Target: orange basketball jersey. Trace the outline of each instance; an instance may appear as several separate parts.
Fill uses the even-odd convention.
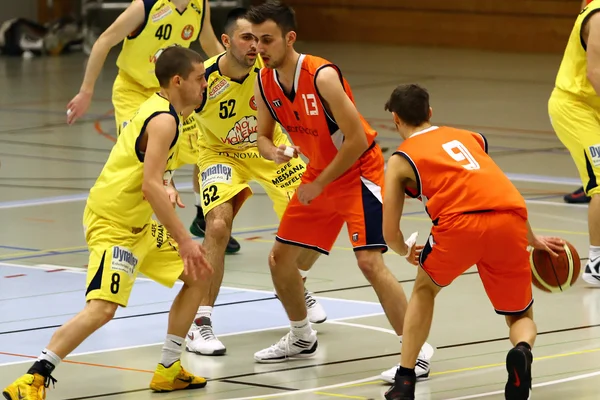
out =
[[[353,103],[355,101],[350,87],[337,66],[322,58],[302,54],[298,61],[292,93],[287,96],[278,80],[277,72],[273,69],[263,68],[259,76],[259,85],[264,101],[274,119],[281,124],[290,136],[293,142],[309,160],[309,167],[318,171],[322,171],[333,160],[342,144],[344,136],[334,118],[327,110],[316,86],[316,79],[320,71],[326,67],[332,67],[336,69],[346,92]],[[377,134],[361,116],[362,124],[370,146],[372,145]]]
[[[487,153],[487,142],[484,136],[478,133],[447,127],[433,126],[425,130],[414,134],[402,143],[394,154],[402,156],[412,165],[417,181],[417,190],[407,188],[407,194],[412,197],[421,199],[428,214],[435,224],[444,222],[443,218],[451,215],[489,211],[502,211],[513,210],[526,220],[527,214],[525,200],[513,184]]]

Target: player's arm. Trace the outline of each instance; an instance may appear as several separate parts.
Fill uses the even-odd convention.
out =
[[[392,155],[388,161],[385,176],[385,195],[383,198],[383,233],[385,241],[392,250],[401,256],[405,256],[408,252],[408,248],[400,228],[400,222],[403,210],[407,180],[416,180],[413,169],[404,157],[397,155]]]
[[[177,243],[181,246],[187,241],[192,240],[176,213],[163,182],[163,178],[167,162],[169,150],[176,134],[177,126],[174,117],[168,114],[164,113],[158,115],[151,119],[146,128],[147,141],[144,158],[144,165],[142,191],[145,197],[151,205],[155,214],[160,222],[164,225]]]
[[[72,123],[77,118],[83,115],[87,110],[91,101],[97,79],[102,69],[108,53],[115,46],[144,23],[146,13],[143,0],[136,0],[103,32],[93,45],[87,64],[83,81],[78,95],[68,104],[67,108],[69,111],[68,123]]]
[[[600,94],[600,13],[594,13],[589,19],[587,23],[588,32],[587,39],[587,76],[597,94]]]
[[[254,87],[254,96],[257,108],[257,146],[260,154],[266,159],[271,161],[275,160],[275,155],[277,148],[274,144],[273,139],[274,131],[276,122],[268,109],[266,104],[262,96],[259,85],[258,79],[257,77]]]
[[[205,8],[202,16],[203,20],[202,29],[199,36],[199,41],[202,48],[208,57],[212,57],[225,51],[223,46],[216,36],[211,22],[210,3],[208,0],[204,2]]]
[[[360,118],[358,111],[346,93],[343,86],[338,73],[333,67],[326,67],[319,72],[316,79],[316,85],[321,96],[327,104],[328,108],[339,127],[344,134],[344,141],[335,157],[331,162],[321,173],[315,181],[324,187],[336,179],[349,169],[360,157],[368,149],[368,142]]]

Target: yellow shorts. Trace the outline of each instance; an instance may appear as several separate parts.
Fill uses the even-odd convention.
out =
[[[273,208],[280,220],[293,194],[301,182],[301,178],[306,169],[306,165],[301,158],[294,158],[286,164],[278,165],[262,157],[256,148],[233,152],[219,152],[206,148],[200,148],[199,167],[203,211],[206,215],[214,208],[234,198],[234,217],[243,204],[252,194],[249,183],[252,179],[261,185],[273,203]]]
[[[183,262],[179,255],[177,246],[163,226],[152,220],[142,228],[128,228],[112,221],[98,216],[86,206],[83,220],[86,239],[90,253],[87,272],[86,287],[86,301],[97,299],[108,301],[126,307],[136,278],[140,272],[156,282],[171,288],[182,274],[184,269]]]
[[[588,196],[600,193],[600,187],[598,183],[600,179],[600,114],[597,109],[584,102],[565,93],[555,89],[550,97],[548,107],[551,123],[557,136],[569,151],[576,165],[585,191]]]
[[[117,133],[118,136],[124,124],[132,117],[143,102],[144,102],[161,88],[146,88],[136,83],[128,76],[122,72],[119,72],[113,85],[112,97]],[[189,117],[184,120],[183,132],[180,136],[179,141],[180,145],[179,152],[179,158],[175,169],[187,164],[196,165],[198,156],[198,136],[199,130],[194,112]]]

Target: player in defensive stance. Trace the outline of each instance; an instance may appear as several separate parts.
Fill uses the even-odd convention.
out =
[[[110,49],[119,43],[124,42],[117,60],[118,74],[113,85],[112,99],[115,115],[117,135],[133,116],[141,104],[160,89],[154,73],[154,64],[161,51],[168,46],[177,45],[188,48],[197,37],[203,49],[210,58],[223,51],[223,47],[216,37],[211,24],[210,3],[206,0],[135,0],[102,34],[94,45],[88,60],[85,75],[79,92],[68,104],[68,123],[72,123],[86,112],[90,105],[96,82]],[[197,211],[196,216],[190,227],[191,233],[200,237],[204,236],[205,221],[200,201],[197,166],[198,150],[197,146],[198,130],[192,108],[184,111],[183,132],[181,132],[179,156],[176,168],[187,164],[194,166],[193,184]],[[240,251],[240,244],[232,237],[226,249],[229,254]]]
[[[345,224],[354,250],[358,266],[375,291],[391,324],[398,335],[402,335],[407,300],[402,287],[385,265],[382,254],[387,250],[382,231],[382,189],[384,177],[384,160],[381,150],[374,140],[377,134],[362,117],[355,106],[351,89],[337,66],[322,58],[297,53],[294,48],[296,23],[293,9],[277,1],[269,1],[250,9],[247,16],[259,41],[258,49],[266,67],[260,71],[255,93],[258,110],[258,147],[261,155],[280,164],[287,163],[301,152],[310,160],[300,183],[282,217],[275,243],[269,256],[269,264],[274,285],[290,320],[291,330],[279,342],[255,354],[255,360],[264,363],[282,362],[290,358],[312,357],[317,351],[317,335],[308,320],[303,293],[303,286],[296,262],[298,256],[305,247],[327,255]],[[293,157],[287,156],[275,142],[275,123],[280,123],[290,135],[295,146]],[[420,357],[422,367],[419,376],[427,377],[433,349],[427,344]]]
[[[172,168],[176,162],[182,126],[182,113],[191,106],[200,104],[206,84],[202,57],[197,53],[179,46],[166,49],[157,60],[155,73],[162,89],[144,102],[128,124],[124,127],[98,179],[90,191],[83,218],[86,238],[90,253],[87,276],[86,305],[82,311],[55,332],[50,342],[26,374],[4,389],[3,394],[8,400],[40,400],[45,398],[45,391],[49,384],[56,381],[51,375],[62,360],[92,334],[112,319],[119,306],[126,307],[136,276],[140,272],[159,283],[171,288],[179,278],[184,283],[171,308],[166,338],[162,351],[162,356],[149,386],[156,392],[205,387],[206,379],[195,376],[183,369],[180,360],[185,338],[201,298],[200,279],[212,273],[212,269],[204,257],[202,246],[193,240],[177,216],[174,206],[181,203],[171,181]],[[151,219],[154,212],[162,225]]]
[[[233,220],[245,201],[252,195],[248,182],[253,179],[262,186],[273,203],[276,214],[281,218],[289,201],[300,182],[307,165],[298,157],[280,166],[262,157],[257,148],[257,125],[254,87],[259,71],[264,65],[257,53],[257,42],[250,23],[245,17],[246,9],[234,9],[228,15],[222,40],[227,51],[219,56],[209,59],[205,64],[208,88],[202,104],[196,111],[201,129],[199,167],[202,192],[204,196],[203,208],[206,216],[207,225],[204,243],[207,258],[215,271],[207,287],[193,327],[188,335],[188,350],[205,355],[225,354],[226,348],[214,334],[212,327],[211,314],[222,282],[224,269],[224,250],[231,233]],[[306,288],[304,294],[309,320],[314,323],[324,322],[327,317],[322,307]],[[297,260],[300,273],[304,278],[320,253],[305,248]],[[280,126],[275,125],[274,142],[283,148],[291,145]]]
[[[496,312],[506,318],[513,347],[507,355],[506,366],[509,374],[505,389],[507,400],[525,400],[529,398],[531,387],[532,349],[537,333],[532,310],[533,301],[528,246],[545,250],[556,256],[553,250],[561,251],[564,242],[558,238],[541,237],[534,235],[528,222],[525,201],[519,192],[502,171],[487,154],[487,141],[481,134],[453,128],[432,126],[428,92],[417,84],[398,86],[393,92],[385,107],[392,115],[398,132],[404,140],[388,162],[385,181],[386,191],[384,199],[383,230],[386,241],[395,252],[406,257],[411,264],[420,265],[406,314],[400,366],[396,372],[395,383],[385,396],[389,400],[415,400],[415,364],[421,347],[430,331],[436,294],[472,266],[476,265],[487,294]],[[431,233],[424,247],[408,246],[399,227],[404,203],[405,194],[422,200],[433,223]]]

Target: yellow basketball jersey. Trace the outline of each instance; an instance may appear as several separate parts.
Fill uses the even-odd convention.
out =
[[[198,141],[200,146],[217,151],[231,152],[247,150],[252,148],[257,150],[257,109],[254,96],[254,87],[259,71],[264,65],[262,59],[258,56],[254,66],[242,81],[237,81],[221,74],[218,64],[219,59],[226,55],[223,53],[209,59],[205,63],[207,86],[202,103],[196,111],[202,133]],[[273,140],[276,145],[282,143],[287,139],[279,124],[276,124]]]
[[[586,99],[596,102],[598,101],[596,92],[587,78],[587,59],[586,46],[581,36],[584,23],[595,13],[600,10],[600,1],[594,1],[586,6],[580,13],[571,32],[556,79],[555,84],[556,88],[585,100]]]
[[[173,115],[177,124],[177,132],[170,149],[163,182],[166,186],[170,183],[177,159],[178,139],[182,126],[182,120],[168,100],[156,93],[143,103],[135,115],[123,128],[97,180],[91,189],[87,201],[88,207],[99,216],[129,227],[141,228],[151,220],[153,214],[153,210],[150,204],[144,197],[142,192],[143,174],[143,162],[144,154],[138,151],[136,147],[138,138],[142,135],[148,122],[154,117],[159,114],[165,113]]]
[[[132,33],[124,40],[122,49],[117,60],[117,67],[124,72],[136,82],[147,88],[158,88],[159,84],[154,74],[156,60],[164,48],[176,44],[188,48],[200,33],[204,20],[204,13],[206,0],[191,0],[183,12],[178,11],[175,5],[169,0],[144,0],[146,16],[145,21],[136,31]]]

